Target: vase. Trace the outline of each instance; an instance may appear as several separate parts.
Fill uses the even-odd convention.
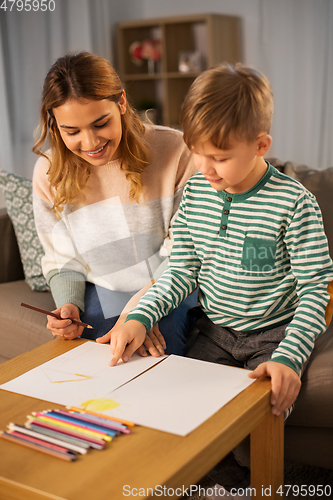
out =
[[[155,61],[152,59],[148,59],[148,73],[150,74],[154,74],[155,72]]]

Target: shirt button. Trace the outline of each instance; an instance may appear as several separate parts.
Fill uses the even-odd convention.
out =
[[[224,214],[227,215],[229,214],[229,210],[224,210]]]
[[[226,230],[227,228],[227,226],[225,225],[223,225],[221,226],[222,230]]]
[[[231,202],[232,200],[232,198],[231,197],[227,197],[226,200],[227,202]]]

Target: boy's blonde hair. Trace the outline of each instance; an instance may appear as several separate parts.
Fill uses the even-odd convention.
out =
[[[63,105],[68,101],[84,99],[93,100],[100,100],[107,99],[118,104],[124,90],[123,85],[118,75],[108,60],[102,58],[86,52],[81,52],[76,54],[68,54],[57,59],[49,71],[44,81],[40,114],[40,122],[37,132],[37,138],[33,148],[33,152],[48,159],[50,163],[48,175],[51,186],[55,189],[55,196],[53,210],[57,213],[61,212],[64,204],[72,202],[80,197],[84,198],[83,191],[90,174],[90,164],[70,151],[65,145],[62,139],[53,113],[53,109]],[[122,131],[122,136],[120,144],[122,155],[121,166],[131,187],[130,194],[131,198],[137,201],[142,190],[142,174],[149,161],[150,153],[144,138],[145,129],[137,114],[127,101],[126,112],[121,115]],[[47,142],[51,150],[51,160],[43,148]]]
[[[252,142],[262,133],[270,133],[273,111],[273,96],[271,86],[267,78],[257,71],[240,63],[233,65],[224,63],[204,71],[198,76],[191,86],[182,107],[180,119],[184,133],[184,140],[189,148],[209,140],[216,148],[224,150],[230,149],[231,136],[237,140]]]

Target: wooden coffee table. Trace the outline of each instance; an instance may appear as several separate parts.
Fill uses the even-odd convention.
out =
[[[192,484],[192,494],[196,483],[242,440],[251,433],[251,487],[256,489],[256,498],[267,498],[267,488],[271,489],[269,499],[281,499],[282,495],[276,492],[283,483],[283,414],[279,418],[271,414],[269,401],[271,388],[269,378],[256,381],[186,437],[182,437],[136,425],[130,435],[118,437],[102,451],[90,450],[87,455],[79,457],[77,461],[69,463],[0,439],[0,498],[7,500],[119,500],[127,498],[145,498],[151,497],[178,498],[189,492]],[[67,341],[56,339],[16,358],[0,365],[0,383],[4,383],[49,360],[81,344],[84,340]],[[28,413],[62,406],[0,390],[0,429],[5,430],[9,422],[23,424]]]

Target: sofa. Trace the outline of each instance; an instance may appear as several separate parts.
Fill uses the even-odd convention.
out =
[[[0,362],[10,359],[53,338],[51,334],[46,328],[46,316],[20,306],[22,301],[47,310],[54,309],[54,302],[42,275],[39,263],[42,251],[34,233],[31,199],[31,181],[22,180],[17,176],[0,172],[0,185],[4,190],[7,208],[0,210],[0,332]],[[314,350],[303,377],[301,391],[291,415],[287,421],[285,432],[285,456],[288,460],[333,470],[333,321],[327,331],[317,339]],[[269,161],[280,170],[302,182],[317,198],[322,210],[325,230],[329,240],[332,257],[333,239],[333,212],[332,208],[333,182],[333,168],[317,171],[305,166],[270,158]]]
[[[13,226],[6,209],[0,209],[0,315],[0,362],[5,361],[44,343],[52,339],[52,334],[46,328],[46,316],[28,309],[21,307],[21,303],[30,304],[45,310],[52,310],[56,307],[49,291],[33,291],[26,281],[17,241]]]

